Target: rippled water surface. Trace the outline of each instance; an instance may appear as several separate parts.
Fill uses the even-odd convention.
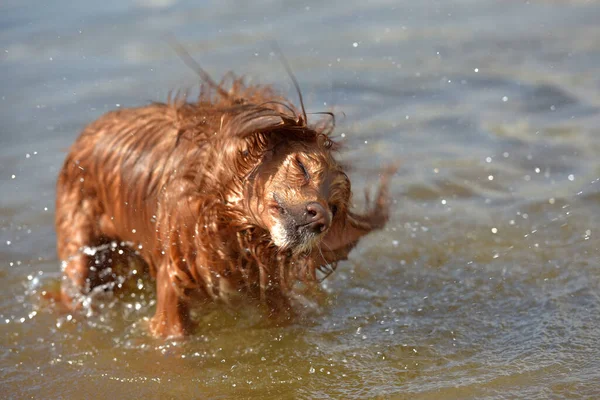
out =
[[[2,393],[9,398],[392,398],[600,398],[600,5],[593,1],[391,1],[277,2],[145,0],[88,2],[4,0],[0,5],[0,373]],[[351,174],[360,208],[363,189],[375,181],[380,166],[398,159],[403,163],[393,182],[394,212],[386,230],[367,237],[326,284],[305,317],[286,327],[273,327],[249,310],[231,311],[212,306],[199,310],[200,329],[190,340],[176,342],[155,340],[147,335],[146,324],[154,309],[152,282],[130,275],[128,289],[100,301],[100,311],[92,315],[60,313],[43,295],[56,290],[59,274],[53,225],[54,181],[67,149],[84,125],[108,110],[164,100],[172,88],[197,88],[197,78],[177,57],[164,38],[173,33],[209,71],[217,77],[230,69],[295,96],[289,77],[271,50],[271,40],[277,39],[301,83],[309,111],[335,110],[339,119],[337,134],[346,145],[341,157],[354,167]]]

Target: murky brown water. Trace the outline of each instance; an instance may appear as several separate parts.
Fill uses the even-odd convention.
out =
[[[600,398],[600,4],[592,1],[441,1],[271,2],[204,2],[161,0],[83,2],[4,0],[0,6],[0,378],[3,396],[10,398],[438,398]],[[262,82],[272,82],[294,95],[282,66],[270,52],[269,40],[277,38],[300,80],[310,111],[337,110],[346,147],[342,157],[354,166],[352,177],[358,194],[375,179],[378,166],[399,158],[404,163],[392,186],[397,206],[386,231],[371,235],[334,274],[305,318],[288,327],[271,327],[250,310],[234,312],[212,307],[202,310],[200,331],[184,342],[157,341],[147,336],[145,324],[154,311],[151,284],[130,280],[134,288],[102,303],[105,308],[93,316],[60,314],[40,296],[56,286],[60,266],[55,254],[53,224],[54,182],[65,151],[83,126],[106,110],[165,99],[170,89],[196,85],[196,79],[163,40],[173,32],[215,76],[231,68]]]

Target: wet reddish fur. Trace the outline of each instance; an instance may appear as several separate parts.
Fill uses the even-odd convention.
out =
[[[58,255],[64,262],[63,301],[68,307],[77,308],[78,298],[95,286],[90,269],[94,261],[81,249],[115,240],[132,242],[138,248],[157,284],[157,308],[149,329],[157,337],[179,336],[190,332],[188,306],[190,295],[227,301],[229,292],[240,292],[267,305],[272,315],[289,309],[289,299],[294,282],[317,282],[317,270],[345,258],[361,237],[373,229],[381,228],[388,218],[386,186],[384,182],[373,208],[363,216],[350,212],[350,182],[332,156],[333,144],[328,136],[333,127],[326,123],[310,126],[291,104],[279,96],[268,86],[246,86],[240,79],[232,78],[227,94],[222,83],[218,88],[204,88],[197,103],[189,103],[180,98],[161,104],[109,112],[85,128],[70,150],[58,179],[56,217]],[[316,189],[316,196],[329,196],[326,201],[339,207],[331,226],[317,246],[302,252],[275,247],[267,229],[255,220],[252,207],[262,210],[269,204],[271,194],[262,188],[269,174],[275,175],[282,166],[272,159],[273,148],[279,151],[309,150],[314,157],[309,167],[311,174],[332,176],[336,178],[327,189]],[[289,197],[296,197],[296,189],[306,183],[288,176]],[[228,201],[237,196],[241,201]]]

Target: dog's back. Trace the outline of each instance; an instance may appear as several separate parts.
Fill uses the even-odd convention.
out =
[[[186,154],[175,154],[180,149],[185,153],[185,149],[175,147],[178,131],[175,109],[166,105],[151,105],[143,108],[125,109],[107,113],[85,128],[70,150],[58,179],[57,188],[57,206],[56,223],[59,236],[57,245],[59,256],[64,259],[73,254],[74,246],[91,245],[81,236],[89,235],[96,238],[101,236],[116,237],[125,241],[137,241],[141,238],[152,238],[152,217],[155,213],[155,198],[168,179],[170,173]],[[141,243],[146,245],[151,248],[151,243]]]

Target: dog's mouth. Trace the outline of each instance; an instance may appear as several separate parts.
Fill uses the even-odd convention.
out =
[[[320,203],[315,201],[304,203],[300,205],[287,206],[279,197],[273,196],[274,201],[269,205],[269,209],[271,217],[274,222],[270,229],[271,237],[275,245],[283,249],[291,249],[295,252],[299,252],[308,251],[318,244],[331,225],[332,215],[330,211]]]
[[[273,243],[282,250],[290,250],[295,253],[300,254],[300,253],[309,252],[318,245],[324,234],[315,232],[307,229],[306,225],[298,227],[290,227],[283,223],[277,222],[270,231]]]

